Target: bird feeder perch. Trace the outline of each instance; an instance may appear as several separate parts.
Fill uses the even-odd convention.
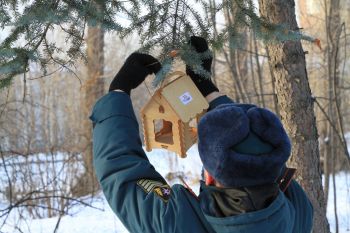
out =
[[[141,111],[141,116],[143,127],[146,151],[150,151],[154,148],[163,148],[176,153],[182,158],[186,158],[186,152],[197,140],[197,124],[201,116],[205,113],[209,106],[208,103],[197,88],[189,76],[182,72],[176,71],[166,77],[167,83],[161,85]]]

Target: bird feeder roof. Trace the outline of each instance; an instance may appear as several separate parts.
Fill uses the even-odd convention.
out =
[[[161,94],[167,101],[181,120],[184,122],[188,122],[199,114],[208,109],[209,105],[206,100],[197,88],[189,76],[188,76],[182,72],[174,72],[169,76],[177,78],[164,85],[161,90]]]

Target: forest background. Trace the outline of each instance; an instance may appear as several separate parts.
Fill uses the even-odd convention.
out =
[[[239,28],[239,40],[233,36],[223,41],[220,49],[213,50],[214,61],[212,78],[220,90],[237,102],[247,102],[271,109],[281,117],[293,142],[293,156],[290,163],[298,168],[297,177],[314,203],[316,214],[314,232],[330,232],[325,213],[328,195],[333,195],[336,201],[336,173],[350,170],[350,160],[346,140],[350,125],[348,118],[349,112],[349,91],[350,87],[348,50],[349,44],[348,34],[350,27],[350,2],[346,0],[318,0],[298,1],[294,16],[294,1],[267,1],[259,0],[257,13],[276,23],[284,23],[296,30],[321,41],[320,47],[314,40],[302,40],[302,50],[295,40],[267,44],[248,26]],[[66,215],[73,204],[81,203],[90,206],[86,198],[98,194],[98,185],[94,177],[91,159],[91,124],[88,119],[92,106],[98,98],[107,92],[109,84],[129,54],[140,48],[141,34],[134,30],[121,40],[114,29],[106,30],[95,22],[86,27],[82,38],[86,43],[81,47],[86,57],[67,62],[62,59],[53,59],[45,65],[45,73],[36,62],[27,63],[26,71],[11,78],[11,85],[5,85],[0,91],[0,148],[1,160],[0,165],[2,176],[0,180],[1,217],[0,228],[6,225],[10,214],[16,211],[20,211],[19,219],[28,218],[45,218]],[[206,20],[213,26],[212,30],[214,38],[220,36],[220,29],[234,24],[240,8],[232,2],[232,6],[223,10],[221,15],[213,14],[210,10],[203,13]],[[50,44],[45,41],[53,41],[58,47],[65,48],[70,43],[79,43],[66,40],[67,30],[63,27],[54,27],[46,32],[44,43],[38,48],[50,55]],[[152,84],[154,77],[150,77],[131,94],[136,114],[151,96],[155,89]],[[153,55],[164,59],[163,53],[166,49],[156,43],[149,52]],[[183,174],[177,170],[174,165],[174,170],[169,171],[166,178],[171,182]],[[173,66],[173,70],[185,70],[179,58]],[[121,23],[127,23],[127,15],[121,14],[116,17]],[[178,164],[178,158],[174,155],[163,159],[170,160],[171,164]],[[208,9],[217,9],[215,1],[207,1]],[[9,32],[5,28],[0,34],[1,44]],[[337,223],[337,205],[333,205],[335,217]],[[310,118],[300,118],[301,124],[297,124],[299,117],[303,117],[304,113]],[[305,57],[307,66],[298,63]],[[3,72],[0,80],[7,80]],[[329,192],[331,179],[333,193]],[[319,182],[323,173],[323,185]],[[279,8],[282,4],[285,8],[283,11]],[[239,46],[230,46],[239,42]],[[13,231],[21,232],[21,228]],[[339,232],[338,226],[334,231]]]

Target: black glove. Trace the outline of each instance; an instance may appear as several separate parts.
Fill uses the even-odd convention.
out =
[[[186,72],[190,77],[204,97],[213,92],[218,91],[220,91],[218,89],[213,83],[210,79],[202,77],[199,75],[194,73],[194,72],[187,64],[186,67]],[[201,37],[193,36],[191,36],[189,43],[199,54],[208,50],[208,45],[205,39]],[[202,64],[201,64],[204,69],[210,73],[211,73],[211,70],[212,58],[210,58],[202,60]]]
[[[127,59],[124,64],[114,78],[110,85],[109,92],[114,90],[119,89],[125,92],[130,95],[130,91],[138,86],[145,80],[146,76],[153,73],[157,73],[161,68],[161,65],[158,60],[150,55],[146,54],[136,53],[132,53]]]

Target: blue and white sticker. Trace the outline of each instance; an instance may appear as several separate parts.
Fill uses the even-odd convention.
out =
[[[183,93],[181,96],[179,96],[180,101],[185,105],[189,104],[193,99],[190,93],[188,92]]]

